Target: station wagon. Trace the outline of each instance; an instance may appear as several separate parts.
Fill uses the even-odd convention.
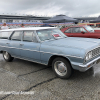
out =
[[[17,58],[30,61],[37,63],[43,64],[48,66],[52,66],[54,72],[58,77],[63,78],[68,78],[71,76],[72,72],[73,69],[81,71],[83,71],[83,72],[89,69],[99,63],[100,55],[100,40],[98,39],[80,38],[72,37],[68,37],[64,34],[58,29],[54,27],[32,27],[30,28],[20,28],[12,29],[0,30],[0,53],[2,53],[5,60],[6,61],[11,61],[15,58]]]

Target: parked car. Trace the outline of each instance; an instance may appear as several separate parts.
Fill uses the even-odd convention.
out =
[[[88,26],[84,25],[86,26],[82,25],[78,25],[80,26],[72,26],[61,29],[62,32],[69,37],[78,37],[91,38],[95,38],[100,39],[100,30],[94,30],[92,27]]]
[[[32,27],[30,28],[22,28],[12,29],[0,30],[0,53],[2,53],[5,60],[6,61],[11,61],[15,58],[17,58],[26,60],[42,64],[50,66],[52,66],[53,69],[56,75],[61,78],[68,78],[71,76],[72,72],[73,69],[81,71],[85,71],[89,69],[99,63],[100,55],[100,41],[99,39],[95,39],[83,38],[68,37],[65,35],[58,29],[54,27]]]
[[[96,31],[94,32],[100,32],[100,28],[92,28]]]

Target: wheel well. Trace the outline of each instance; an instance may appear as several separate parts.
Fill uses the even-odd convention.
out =
[[[0,51],[0,53],[3,53],[3,51]]]
[[[5,50],[1,50],[0,53],[4,54],[2,53],[7,51],[5,51]],[[9,51],[8,53],[10,54]]]
[[[67,58],[63,56],[54,55],[50,57],[48,64],[48,66],[52,66],[52,63],[54,59],[60,57],[66,59],[69,63],[71,66],[70,60],[69,62],[69,58],[68,60]]]

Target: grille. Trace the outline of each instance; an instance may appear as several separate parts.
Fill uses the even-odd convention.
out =
[[[96,56],[100,54],[100,47],[97,48],[93,50],[92,51],[92,57]]]

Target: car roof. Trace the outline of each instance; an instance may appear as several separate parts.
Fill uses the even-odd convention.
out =
[[[24,28],[18,28],[10,29],[0,30],[1,31],[11,31],[24,30],[36,30],[49,29],[53,29],[57,27],[26,27]]]
[[[75,26],[70,26],[67,28],[72,27],[84,27],[88,25],[77,25]]]

